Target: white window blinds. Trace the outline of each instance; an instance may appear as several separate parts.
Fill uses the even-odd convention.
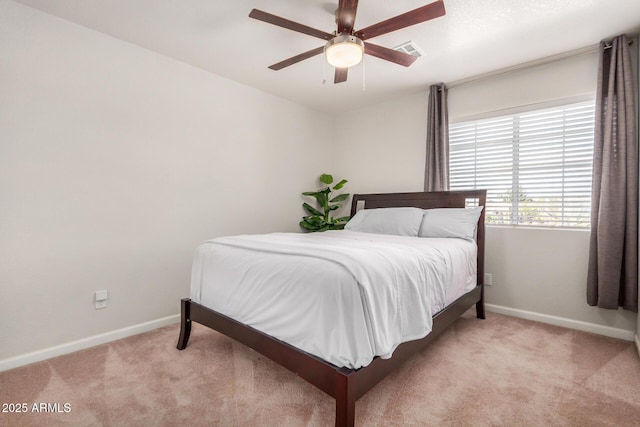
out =
[[[486,218],[487,223],[570,228],[588,228],[590,223],[590,202],[595,110],[595,101],[579,103],[474,121],[457,123],[450,126],[450,190],[475,189],[488,189]]]

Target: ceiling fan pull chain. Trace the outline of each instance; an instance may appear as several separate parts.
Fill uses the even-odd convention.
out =
[[[323,65],[322,83],[322,85],[324,85],[326,84],[326,60],[324,60],[322,61]]]
[[[362,63],[362,91],[364,92],[366,88],[366,84],[365,79],[366,81],[365,64],[365,59],[363,56]]]

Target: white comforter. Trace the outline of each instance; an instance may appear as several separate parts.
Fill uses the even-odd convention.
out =
[[[191,288],[192,300],[253,327],[338,366],[357,368],[368,365],[375,356],[387,358],[400,343],[423,337],[431,331],[432,315],[476,285],[476,244],[460,239],[439,239],[381,235],[346,231],[331,231],[311,234],[285,233],[223,237],[205,242],[198,247],[193,266]]]

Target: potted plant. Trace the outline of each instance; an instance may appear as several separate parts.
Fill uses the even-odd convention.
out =
[[[319,179],[326,187],[314,192],[307,192],[301,193],[305,196],[314,197],[318,205],[317,209],[307,203],[303,203],[303,207],[309,215],[303,217],[302,221],[299,223],[302,228],[310,232],[314,232],[330,230],[342,230],[350,217],[348,216],[336,218],[332,217],[330,213],[342,207],[342,203],[349,198],[350,193],[343,193],[333,197],[333,192],[342,189],[348,181],[344,179],[340,181],[332,187],[334,180],[332,175],[328,174],[322,174]]]

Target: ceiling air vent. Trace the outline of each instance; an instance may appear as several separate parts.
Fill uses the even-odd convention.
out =
[[[393,48],[395,50],[403,52],[414,56],[419,57],[423,56],[423,53],[419,47],[412,41],[409,41]]]

